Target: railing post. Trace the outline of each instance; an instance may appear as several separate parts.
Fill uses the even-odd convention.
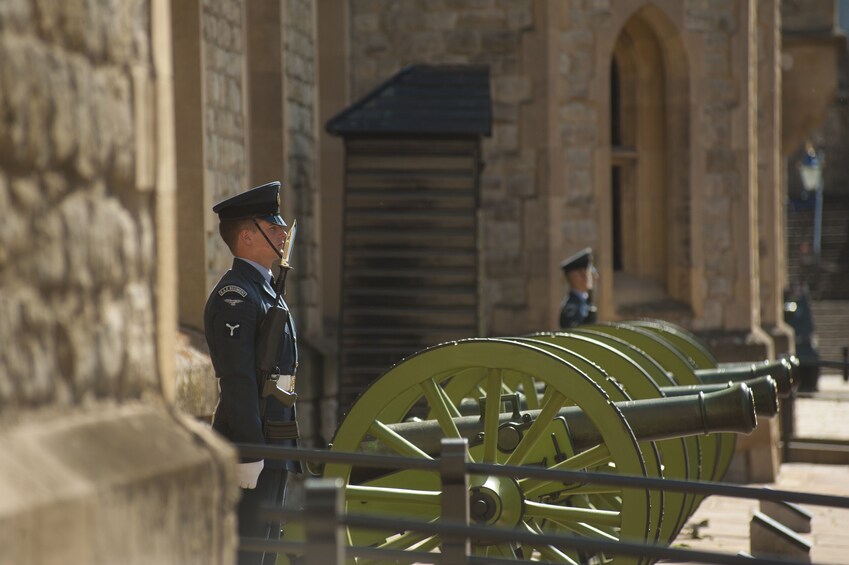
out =
[[[843,382],[849,382],[849,347],[845,346],[842,348],[843,364]]]
[[[782,445],[782,462],[790,462],[790,444],[795,436],[795,404],[796,392],[791,388],[790,395],[786,398],[782,399],[780,411],[781,420],[780,424]]]
[[[307,547],[305,553],[306,565],[345,565],[345,555],[344,527],[339,524],[339,517],[343,514],[344,502],[341,479],[308,479],[305,483],[305,513],[304,524]]]
[[[468,457],[467,440],[463,438],[446,438],[441,441],[440,473],[442,482],[441,503],[441,519],[443,524],[458,526],[467,526],[469,522],[469,483],[466,468]],[[458,535],[446,534],[442,536],[442,565],[464,565],[470,552],[470,543],[465,533]]]

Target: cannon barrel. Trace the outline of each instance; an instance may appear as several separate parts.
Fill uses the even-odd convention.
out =
[[[753,391],[756,415],[767,417],[773,417],[777,415],[779,408],[779,395],[776,381],[768,375],[759,378],[742,381]],[[726,383],[720,384],[690,385],[667,387],[661,389],[667,397],[674,397],[690,395],[700,392],[708,393],[722,390],[731,386],[736,386],[736,383]]]
[[[718,391],[667,398],[628,401],[614,403],[623,414],[639,441],[650,441],[720,432],[752,433],[757,424],[752,390],[745,384],[738,383]],[[439,453],[443,432],[436,419],[390,424],[386,426],[427,453],[434,455]],[[581,450],[603,443],[603,438],[589,416],[577,407],[565,407],[558,411],[557,417],[562,418],[567,428],[574,448]],[[469,440],[472,445],[484,429],[483,417],[475,416],[461,416],[453,419],[461,435]],[[506,412],[499,415],[499,434],[506,429],[508,434],[520,433],[520,425],[538,417],[540,410],[524,411],[525,418],[516,418],[517,411],[513,413]],[[361,449],[366,452],[383,453],[387,451],[383,444],[373,439],[366,439],[361,444]],[[503,443],[499,435],[499,444]]]
[[[694,371],[703,384],[721,384],[744,381],[764,376],[771,376],[776,382],[779,398],[787,398],[793,389],[797,388],[798,382],[792,361],[785,359],[780,359],[776,361],[754,364],[724,365],[714,369],[701,369]]]
[[[769,418],[777,415],[779,407],[778,400],[780,396],[777,383],[770,375],[742,381],[751,389],[754,396],[755,410],[757,415]],[[720,391],[737,384],[731,381],[724,381],[714,384],[668,386],[660,387],[660,391],[667,397],[675,397]],[[480,403],[472,399],[463,399],[457,407],[462,415],[479,415],[481,411]],[[520,396],[520,410],[527,410],[527,405],[524,396]],[[541,398],[544,392],[544,385],[537,388],[537,393]]]

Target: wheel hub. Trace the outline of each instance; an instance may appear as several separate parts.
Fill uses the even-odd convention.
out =
[[[469,493],[470,509],[470,517],[473,523],[480,525],[494,526],[506,528],[515,528],[521,520],[523,504],[523,496],[517,483],[514,479],[505,477],[471,477]],[[478,543],[495,543],[485,540],[477,540]]]

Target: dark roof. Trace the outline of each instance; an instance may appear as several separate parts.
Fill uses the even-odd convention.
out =
[[[328,121],[326,128],[329,133],[342,136],[377,134],[482,135],[489,136],[491,132],[491,106],[489,76],[489,67],[480,65],[464,65],[442,66],[416,65],[405,68],[367,95]]]

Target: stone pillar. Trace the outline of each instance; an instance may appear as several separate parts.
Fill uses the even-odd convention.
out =
[[[318,178],[318,72],[316,66],[317,9],[314,0],[286,0],[282,5],[283,33],[283,109],[283,118],[284,210],[287,219],[296,218],[299,226],[294,253],[293,270],[290,276],[289,299],[297,325],[299,345],[298,392],[300,396],[298,418],[304,446],[318,441],[321,422],[321,387],[327,350],[323,336],[321,305],[323,277],[322,273],[321,210],[322,201]]]
[[[181,70],[174,78],[174,121],[177,199],[177,253],[179,257],[178,297],[180,323],[202,331],[207,282],[207,241],[211,218],[207,210],[211,205],[210,200],[205,194],[205,153],[204,132],[201,25],[199,0],[171,3],[173,38],[173,67]]]
[[[737,33],[728,35],[724,44],[731,65],[726,76],[700,75],[698,89],[704,105],[695,128],[703,132],[699,143],[700,161],[705,179],[701,220],[701,242],[704,261],[704,315],[696,322],[698,330],[716,356],[722,361],[744,361],[772,358],[774,350],[772,341],[760,326],[759,268],[757,228],[758,224],[758,144],[756,116],[758,97],[757,54],[757,4],[745,0],[728,5],[728,11],[720,17],[693,8],[689,16],[694,20],[704,18],[718,27],[724,18],[736,22]]]
[[[317,408],[321,418],[318,435],[329,442],[337,426],[338,402],[338,354],[341,286],[345,148],[343,139],[326,133],[324,126],[334,115],[346,108],[351,101],[349,93],[349,16],[348,3],[343,0],[317,2],[317,63],[318,93],[319,159],[318,184],[321,195],[320,211],[322,279],[321,314],[323,339],[315,339],[315,346],[323,352],[324,365]]]
[[[784,240],[786,219],[782,170],[784,165],[781,152],[781,24],[779,1],[758,2],[757,32],[758,58],[757,131],[758,145],[758,241],[760,276],[761,326],[774,341],[776,355],[794,352],[793,330],[783,321],[783,290],[787,280],[787,270]]]

